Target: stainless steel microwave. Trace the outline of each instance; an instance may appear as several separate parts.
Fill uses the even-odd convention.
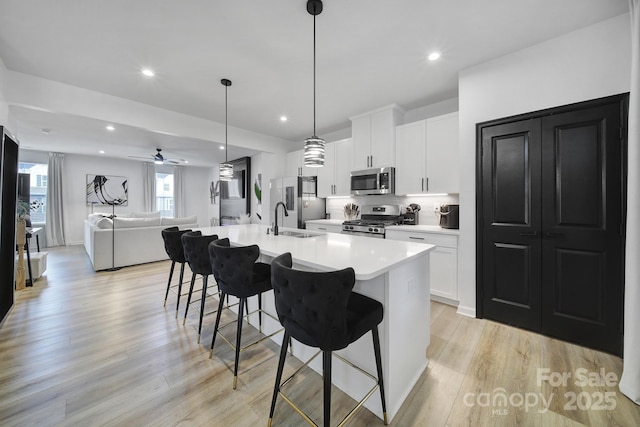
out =
[[[372,195],[395,194],[395,167],[383,167],[350,172],[350,191],[352,195]]]

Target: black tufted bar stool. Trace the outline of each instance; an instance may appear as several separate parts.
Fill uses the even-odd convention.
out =
[[[258,311],[260,332],[262,332],[262,314],[270,315],[262,310],[262,293],[266,292],[271,290],[271,270],[269,265],[261,262],[256,262],[260,254],[260,248],[256,245],[231,247],[228,237],[209,243],[209,253],[214,275],[221,293],[220,299],[211,346],[210,357],[212,356],[217,334],[235,350],[235,356],[233,388],[236,390],[240,352],[282,331],[278,330],[267,336],[265,336],[241,348],[241,340],[244,311],[247,310],[246,316],[254,313],[248,313],[248,297],[258,296]],[[239,300],[239,304],[237,316],[236,341],[234,346],[219,330],[233,322],[220,326],[220,321],[224,298],[229,295],[235,296]]]
[[[355,274],[352,268],[328,272],[309,272],[292,269],[291,253],[285,253],[272,260],[272,285],[274,290],[276,311],[285,331],[280,354],[270,412],[268,425],[271,426],[277,398],[280,394],[310,425],[317,425],[289,399],[281,390],[281,386],[285,384],[321,352],[323,356],[323,426],[330,426],[331,400],[331,370],[332,352],[345,348],[368,332],[372,331],[374,352],[377,369],[377,378],[356,366],[340,356],[335,355],[373,380],[375,384],[362,400],[344,418],[339,425],[344,425],[373,393],[379,387],[385,426],[387,420],[378,326],[383,319],[383,307],[380,302],[352,291],[355,284]],[[287,350],[291,337],[320,351],[285,381],[281,382]]]
[[[208,282],[208,276],[212,274],[212,269],[208,251],[208,244],[218,239],[218,235],[209,235],[203,236],[200,231],[191,231],[183,234],[181,238],[184,250],[185,259],[193,273],[192,279],[190,285],[183,323],[185,323],[192,296],[196,275],[203,275],[203,280],[198,332],[198,343],[200,342],[200,338],[204,313]]]
[[[189,232],[192,230],[181,230],[177,227],[172,227],[161,230],[166,253],[171,261],[171,265],[164,302],[164,306],[166,306],[167,301],[176,262],[180,264],[179,283],[178,281],[177,290],[176,317],[177,319],[182,288],[183,279],[186,260],[184,254],[184,250],[181,237],[185,232]]]

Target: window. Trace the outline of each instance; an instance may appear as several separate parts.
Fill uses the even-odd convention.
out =
[[[30,212],[31,222],[33,223],[44,224],[46,220],[47,192],[47,181],[48,165],[46,164],[19,162],[19,173],[28,174],[30,175],[29,186],[29,202],[31,206]]]
[[[156,173],[156,209],[160,211],[162,216],[170,217],[174,217],[174,204],[173,181],[173,174],[163,173]]]

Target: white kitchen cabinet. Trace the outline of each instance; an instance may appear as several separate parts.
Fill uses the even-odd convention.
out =
[[[341,233],[342,229],[342,224],[331,224],[327,221],[326,223],[308,222],[305,225],[307,230],[317,231],[321,231],[333,233]]]
[[[458,113],[456,112],[396,127],[396,194],[439,193],[459,193]]]
[[[348,196],[350,193],[350,173],[353,168],[353,139],[346,139],[326,144],[325,149],[325,166],[321,168],[317,168],[318,180],[318,197],[341,196]]]
[[[354,169],[360,169],[375,168],[389,166],[395,166],[395,126],[400,123],[403,112],[398,105],[392,105],[375,111],[352,117],[352,135],[354,146]]]
[[[459,193],[459,125],[459,121],[458,112],[448,114],[428,119],[426,122],[426,167],[428,182],[427,192],[432,193]]]
[[[319,168],[304,167],[304,149],[291,152],[287,153],[286,162],[286,176],[315,176],[318,174],[317,169]]]
[[[457,235],[453,234],[432,233],[419,231],[387,229],[385,237],[387,239],[416,242],[436,245],[436,247],[430,254],[430,279],[431,295],[432,299],[442,302],[454,305],[458,305],[457,266]]]
[[[424,193],[426,192],[426,160],[425,156],[426,148],[426,119],[396,127],[396,194],[402,195]]]

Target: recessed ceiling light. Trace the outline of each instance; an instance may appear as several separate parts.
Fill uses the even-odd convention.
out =
[[[287,117],[283,115],[283,116],[280,117],[280,121],[282,122],[286,122],[288,119]]]
[[[429,54],[428,58],[430,61],[434,61],[440,58],[441,56],[442,55],[438,52],[431,52],[433,53]]]
[[[155,74],[151,69],[145,68],[141,70],[142,74],[148,77],[153,77]]]
[[[109,131],[114,131],[115,129],[115,127],[111,125],[107,125],[106,128]]]
[[[47,128],[43,128],[42,127],[41,132],[45,134],[49,134],[51,131],[51,129]]]
[[[106,152],[104,150],[100,150],[99,152],[100,154],[104,154]]]
[[[184,161],[186,165],[187,164],[190,162],[187,160]]]
[[[220,146],[219,148],[220,150],[224,150],[226,148],[224,146]]]

